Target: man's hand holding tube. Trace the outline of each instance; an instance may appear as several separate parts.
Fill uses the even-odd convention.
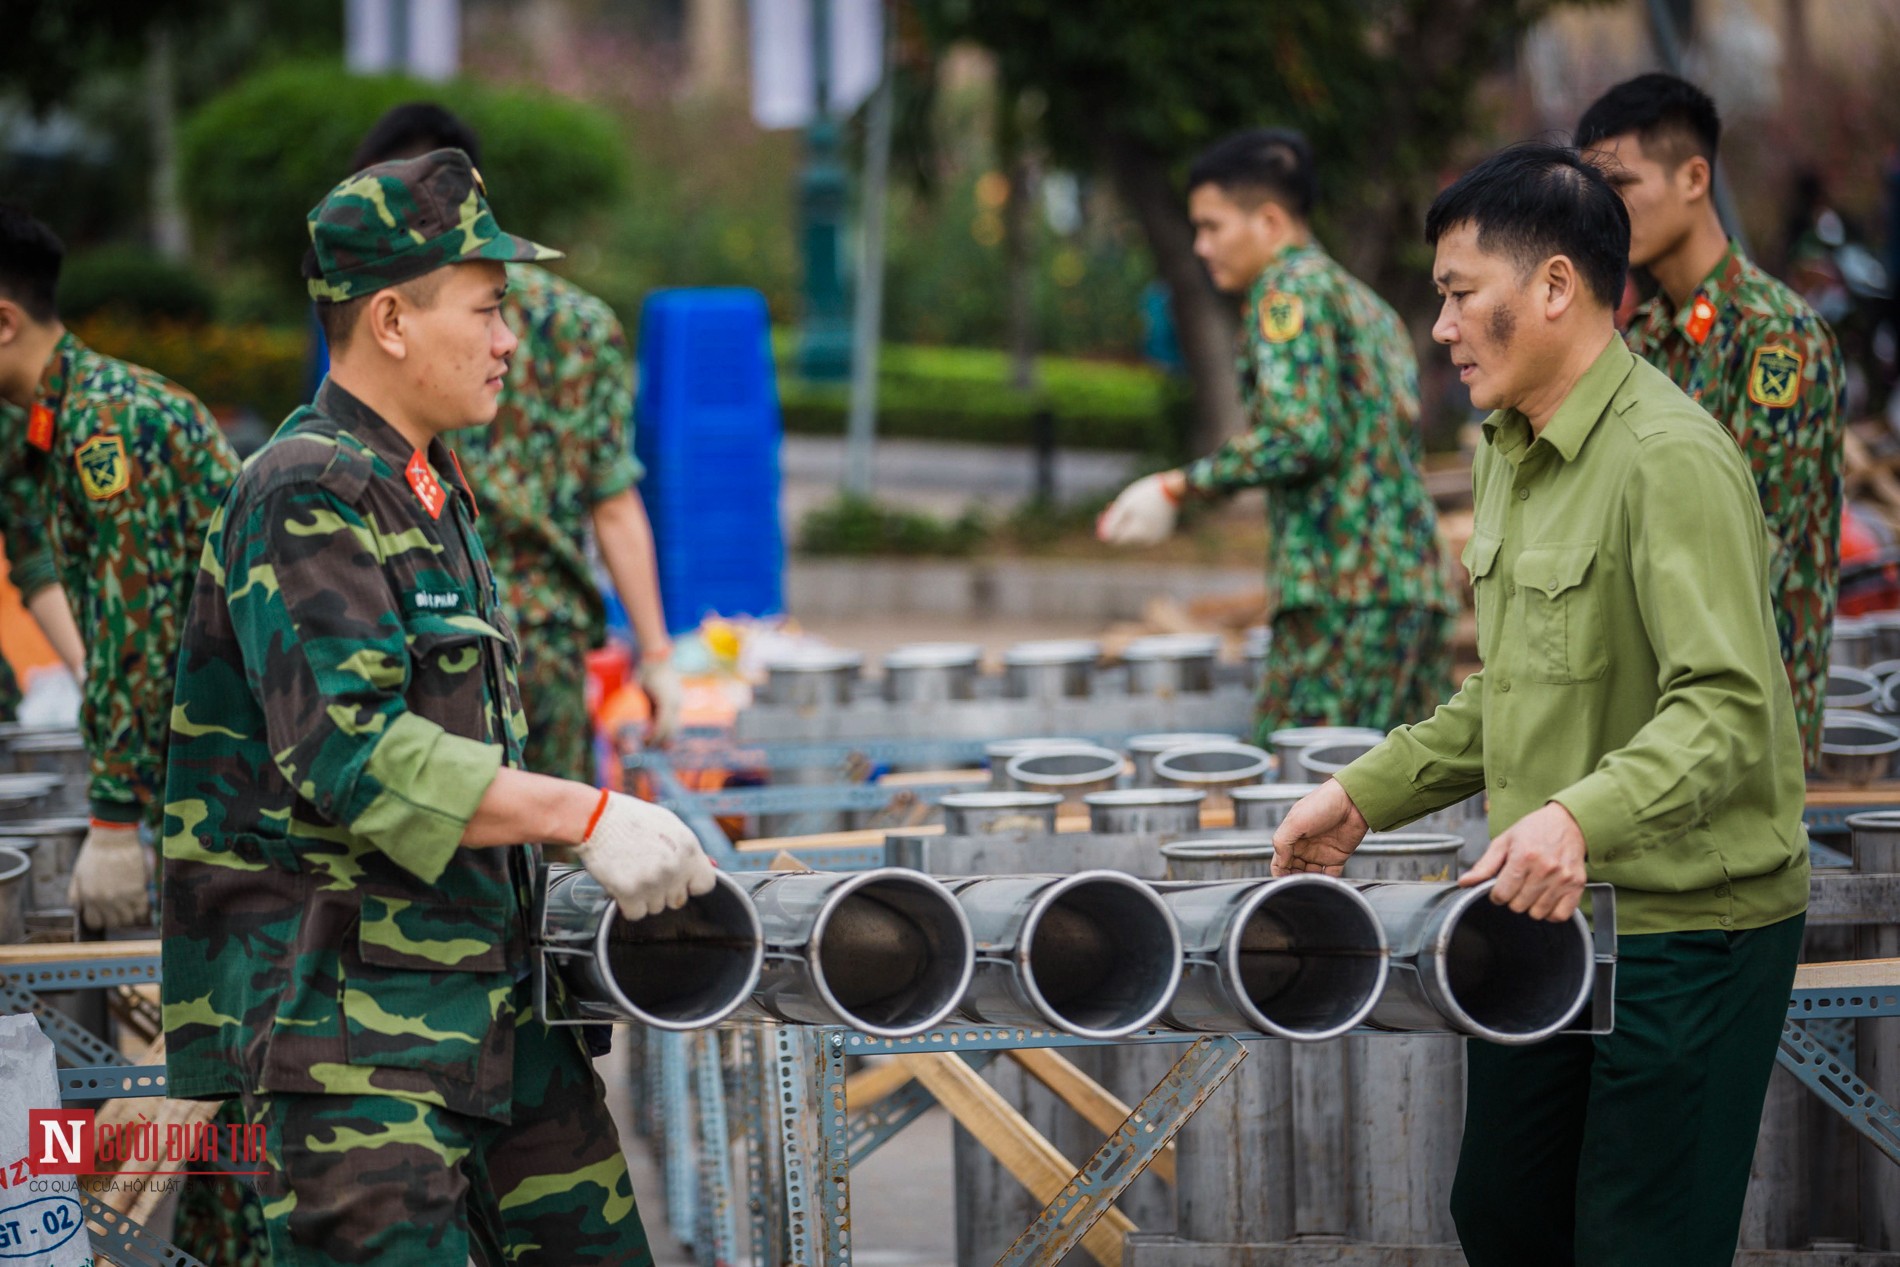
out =
[[[603,792],[583,842],[575,848],[580,861],[616,902],[625,918],[631,921],[684,906],[690,896],[704,895],[715,886],[715,871],[692,830],[673,813],[657,805],[621,793]]]

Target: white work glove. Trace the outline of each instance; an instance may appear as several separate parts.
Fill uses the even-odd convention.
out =
[[[136,826],[93,822],[79,852],[69,885],[68,898],[87,929],[129,928],[147,922],[150,910],[148,887],[151,865]]]
[[[1163,474],[1151,474],[1130,484],[1101,515],[1096,526],[1097,537],[1108,544],[1131,547],[1153,546],[1165,540],[1174,530],[1178,516],[1178,500],[1168,487]]]
[[[585,841],[575,849],[578,859],[615,900],[625,918],[633,922],[660,911],[683,907],[690,896],[704,895],[715,886],[715,871],[692,830],[676,815],[660,806],[620,793],[609,793]]]
[[[642,658],[638,671],[638,681],[650,700],[651,710],[650,743],[656,746],[666,745],[678,730],[683,704],[683,696],[680,678],[669,655],[655,659]]]

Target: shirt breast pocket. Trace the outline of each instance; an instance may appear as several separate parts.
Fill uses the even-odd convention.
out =
[[[485,655],[506,655],[507,636],[474,616],[415,615],[405,621],[404,634],[410,662],[410,678],[405,700],[409,710],[441,726],[450,733],[486,742],[498,742],[500,737],[489,734],[486,722],[487,677]]]
[[[1461,554],[1461,561],[1471,576],[1473,589],[1473,607],[1478,639],[1479,660],[1488,662],[1490,643],[1485,625],[1496,604],[1494,571],[1503,540],[1500,536],[1483,531],[1475,531]]]
[[[1522,591],[1526,671],[1533,682],[1560,684],[1593,681],[1607,670],[1600,587],[1594,578],[1597,542],[1530,546],[1520,551],[1515,564],[1515,585]]]

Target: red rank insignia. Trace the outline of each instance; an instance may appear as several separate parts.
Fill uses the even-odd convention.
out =
[[[35,402],[29,411],[28,440],[33,447],[49,452],[53,442],[55,417],[54,411],[43,402]]]
[[[407,480],[418,499],[433,519],[439,519],[446,500],[446,494],[431,468],[424,453],[419,450],[413,454],[406,467]]]
[[[1689,337],[1699,345],[1705,342],[1712,328],[1716,314],[1715,308],[1706,297],[1698,295],[1692,305],[1686,331]]]

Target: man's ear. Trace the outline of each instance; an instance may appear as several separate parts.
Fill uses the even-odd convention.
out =
[[[356,337],[369,336],[391,359],[404,360],[407,354],[407,332],[405,326],[407,307],[401,295],[393,287],[373,293],[367,302]]]
[[[18,304],[10,300],[0,298],[0,346],[8,346],[15,342],[26,328],[28,320],[24,311]]]
[[[1692,155],[1681,163],[1671,177],[1678,194],[1686,203],[1709,198],[1712,188],[1712,168],[1709,160],[1699,154]]]
[[[1574,263],[1567,255],[1555,255],[1543,264],[1539,284],[1545,291],[1544,305],[1547,321],[1561,318],[1577,300],[1581,279]]]

